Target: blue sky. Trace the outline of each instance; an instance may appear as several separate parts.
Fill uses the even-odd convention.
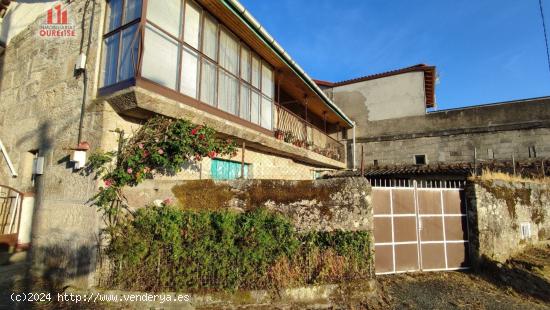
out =
[[[313,78],[331,81],[338,81],[422,63],[436,65],[440,80],[436,88],[438,107],[442,109],[479,104],[550,95],[550,80],[538,0],[303,0],[240,0],[245,6],[304,69]],[[547,26],[550,31],[550,0],[543,0]]]

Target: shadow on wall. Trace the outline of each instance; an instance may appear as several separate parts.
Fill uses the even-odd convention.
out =
[[[94,271],[95,266],[89,262],[91,262],[90,258],[96,256],[97,252],[97,246],[92,243],[78,247],[71,247],[70,245],[74,244],[74,240],[66,240],[58,245],[49,247],[41,247],[38,251],[34,251],[33,256],[37,253],[42,253],[41,257],[33,257],[33,260],[39,260],[44,267],[40,275],[35,275],[29,268],[29,262],[21,262],[6,266],[0,266],[0,272],[2,276],[0,279],[0,308],[12,309],[17,308],[26,309],[34,306],[34,303],[22,302],[14,302],[11,298],[11,293],[28,293],[30,292],[51,293],[51,303],[47,303],[47,308],[53,309],[58,308],[59,302],[57,299],[57,293],[62,293],[71,285],[88,278]]]
[[[477,200],[475,192],[475,185],[472,181],[467,181],[464,191],[464,200],[466,203],[467,220],[468,228],[467,226],[469,245],[469,253],[470,263],[473,269],[477,271],[480,271],[482,267],[482,260],[480,256],[479,241],[479,231],[477,215]]]

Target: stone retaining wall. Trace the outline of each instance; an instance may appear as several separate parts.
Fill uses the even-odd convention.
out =
[[[474,182],[468,187],[466,192],[467,196],[471,249],[474,258],[488,259],[499,262],[503,262],[513,255],[523,250],[526,246],[550,239],[550,184],[510,182],[497,180],[491,181],[478,181]],[[530,237],[522,237],[521,228],[529,225]]]
[[[177,200],[184,208],[193,209],[210,209],[229,208],[238,212],[253,208],[264,207],[281,213],[289,217],[299,231],[329,231],[338,229],[349,231],[373,231],[370,183],[365,178],[335,178],[311,181],[256,180],[213,181],[211,180],[147,182],[135,188],[130,188],[125,191],[130,206],[143,206],[168,198]]]

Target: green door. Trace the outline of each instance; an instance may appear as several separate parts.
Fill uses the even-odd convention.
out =
[[[211,163],[211,174],[213,179],[218,180],[229,180],[236,179],[241,177],[241,163],[232,161],[217,159],[213,159]],[[248,178],[249,164],[245,164],[244,168],[244,172],[245,178]]]

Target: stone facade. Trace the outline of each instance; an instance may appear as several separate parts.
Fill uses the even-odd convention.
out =
[[[550,157],[550,128],[523,129],[505,131],[470,133],[447,135],[441,135],[382,141],[361,142],[356,145],[357,166],[360,166],[361,145],[364,149],[363,158],[365,166],[373,165],[376,160],[379,165],[396,165],[400,164],[409,165],[415,164],[414,155],[425,155],[428,164],[449,163],[474,163],[474,152],[477,162],[497,160],[512,160],[512,156],[516,160],[529,159]]]
[[[63,277],[83,286],[93,283],[93,274],[100,221],[97,211],[85,204],[97,189],[94,178],[84,176],[73,169],[73,165],[69,162],[70,148],[76,147],[83,99],[85,103],[82,131],[82,140],[90,141],[94,148],[98,148],[102,130],[101,116],[93,110],[90,101],[96,87],[93,74],[96,70],[102,9],[100,5],[85,7],[85,1],[74,1],[67,5],[71,22],[77,25],[77,37],[42,39],[37,34],[46,12],[12,39],[0,59],[0,136],[19,175],[15,179],[11,175],[4,160],[0,155],[0,184],[8,185],[20,190],[35,193],[35,205],[31,233],[33,270],[37,273]],[[89,73],[87,81],[87,94],[84,99],[84,75],[75,73],[74,66],[81,47],[81,35],[85,38],[82,48],[88,53],[87,69]],[[35,156],[45,157],[43,175],[32,176],[32,161]],[[92,16],[94,16],[91,40],[87,42]]]
[[[471,249],[474,258],[488,259],[494,261],[503,262],[513,255],[523,250],[526,246],[550,240],[550,186],[546,184],[511,182],[496,180],[492,181],[476,181],[466,190],[470,235]],[[529,231],[530,236],[522,236],[522,226],[524,231]]]

